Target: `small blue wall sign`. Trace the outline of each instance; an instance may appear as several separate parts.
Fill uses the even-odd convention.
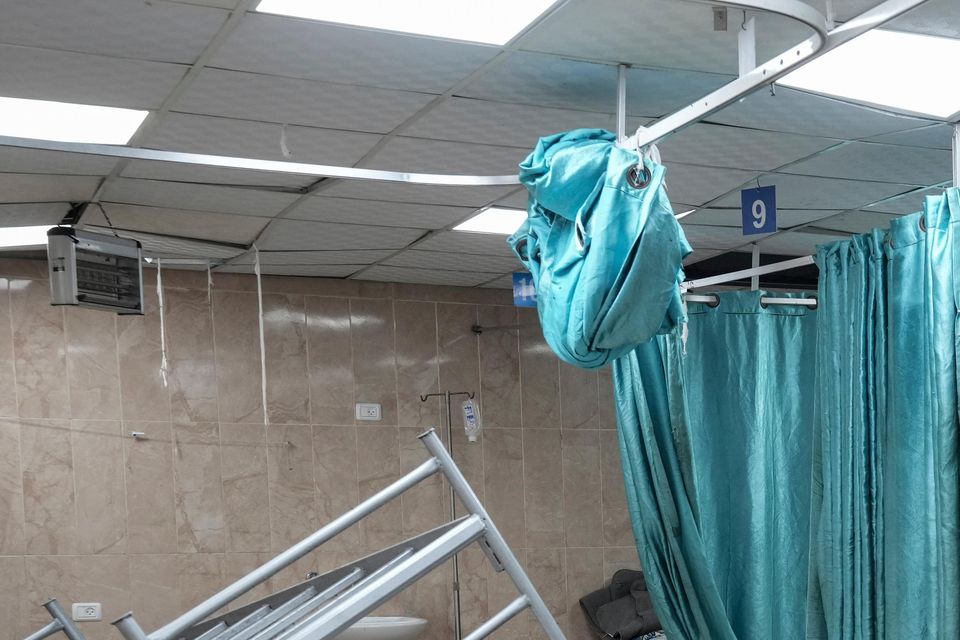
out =
[[[536,291],[531,274],[528,272],[513,272],[513,289],[515,306],[522,307],[537,307]]]
[[[767,186],[754,189],[741,190],[742,222],[743,235],[752,235],[772,233],[777,230],[776,186]]]

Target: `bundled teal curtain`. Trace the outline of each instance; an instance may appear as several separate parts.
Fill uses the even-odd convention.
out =
[[[813,505],[807,637],[819,639],[896,638],[960,639],[960,550],[958,453],[957,304],[960,288],[960,191],[951,188],[943,196],[926,198],[924,212],[895,220],[891,227],[819,249],[821,314],[819,318],[817,366],[817,426],[814,459]]]

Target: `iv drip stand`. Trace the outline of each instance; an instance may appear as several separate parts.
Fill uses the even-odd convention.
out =
[[[425,402],[429,399],[435,397],[444,397],[446,405],[446,430],[447,448],[452,458],[453,455],[452,428],[452,417],[451,398],[458,396],[466,396],[470,399],[474,399],[474,392],[461,391],[457,392],[448,391],[440,393],[421,394],[419,397],[421,402]],[[453,583],[454,605],[454,639],[462,640],[461,611],[459,569],[458,554],[453,554],[453,568],[454,576]],[[450,522],[456,520],[456,495],[454,487],[451,483],[449,487],[450,499]]]

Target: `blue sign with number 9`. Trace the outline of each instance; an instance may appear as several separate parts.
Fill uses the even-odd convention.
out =
[[[771,233],[777,231],[777,224],[776,195],[775,186],[768,186],[755,189],[741,190],[742,222],[743,235],[753,235]]]

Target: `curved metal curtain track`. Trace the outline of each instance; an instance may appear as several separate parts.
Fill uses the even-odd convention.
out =
[[[797,21],[813,29],[814,33],[811,37],[697,101],[639,131],[631,143],[643,148],[735,102],[813,59],[929,0],[889,0],[828,32],[827,19],[813,7],[799,0],[730,0],[720,3],[703,0],[683,0],[777,14]],[[412,173],[348,167],[155,150],[113,145],[59,142],[25,138],[0,136],[0,146],[13,147],[206,166],[345,179],[381,181],[438,186],[493,186],[518,184],[517,175],[471,175]],[[621,99],[617,110],[626,110]],[[618,120],[624,117],[618,112]]]

